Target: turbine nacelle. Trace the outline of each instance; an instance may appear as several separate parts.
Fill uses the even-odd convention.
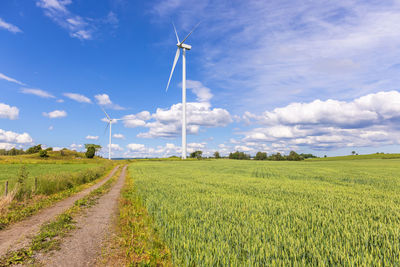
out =
[[[192,46],[184,43],[177,43],[177,47],[182,48],[187,50],[191,50],[192,47],[190,47]]]

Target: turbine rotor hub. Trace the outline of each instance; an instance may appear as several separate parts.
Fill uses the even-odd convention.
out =
[[[183,48],[187,50],[191,50],[192,47],[190,45],[183,43],[177,43],[177,45],[179,48]]]

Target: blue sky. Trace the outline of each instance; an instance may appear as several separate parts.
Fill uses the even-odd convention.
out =
[[[113,125],[113,157],[167,156],[180,154],[181,88],[181,60],[177,65],[170,88],[166,94],[165,89],[176,48],[176,41],[171,21],[176,24],[179,35],[182,39],[197,22],[203,21],[187,41],[193,48],[187,53],[188,105],[188,150],[201,149],[208,155],[216,151],[226,154],[237,149],[252,154],[258,151],[286,153],[291,150],[320,155],[343,155],[355,150],[360,153],[398,152],[400,137],[399,121],[400,117],[400,1],[196,1],[167,0],[163,1],[91,0],[3,0],[0,6],[0,148],[27,147],[37,144],[59,148],[65,147],[81,150],[84,143],[100,143],[105,149],[109,141],[100,104],[112,117],[130,119]]]

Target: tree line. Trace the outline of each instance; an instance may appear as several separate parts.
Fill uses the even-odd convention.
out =
[[[262,151],[257,152],[255,156],[253,158],[250,154],[246,154],[245,152],[235,151],[237,152],[231,152],[228,157],[224,157],[226,158],[240,160],[248,160],[252,159],[257,160],[283,161],[285,160],[290,161],[298,161],[303,160],[309,158],[316,158],[316,156],[312,154],[305,154],[303,153],[299,154],[294,151],[289,151],[291,152],[287,155],[283,155],[280,153],[271,154],[270,156],[265,152],[260,152]],[[200,159],[204,157],[202,157],[203,152],[199,150],[191,153],[189,157],[194,158]],[[220,153],[217,151],[213,153],[213,158],[225,158],[220,156]]]

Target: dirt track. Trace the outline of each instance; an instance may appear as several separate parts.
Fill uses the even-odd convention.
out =
[[[41,225],[53,219],[58,215],[62,213],[72,206],[75,201],[87,195],[92,191],[98,188],[114,175],[117,170],[119,166],[116,166],[112,171],[107,177],[100,182],[66,199],[56,203],[56,204],[48,208],[44,209],[38,213],[1,231],[0,232],[0,257],[4,256],[9,250],[17,250],[28,244],[31,236],[35,235],[40,229]]]
[[[88,212],[76,219],[77,223],[77,228],[71,232],[70,236],[64,238],[60,249],[47,255],[40,257],[39,261],[46,266],[94,266],[101,253],[102,242],[105,241],[114,217],[118,209],[118,201],[122,187],[123,187],[126,173],[126,167],[125,165],[118,180],[111,190],[100,198],[97,204],[89,209]]]

